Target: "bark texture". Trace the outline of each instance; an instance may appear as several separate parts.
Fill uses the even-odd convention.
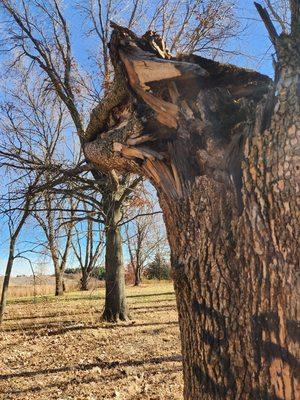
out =
[[[122,239],[120,228],[118,225],[122,217],[120,208],[117,199],[112,197],[118,196],[118,191],[103,195],[104,212],[106,216],[106,238],[105,261],[105,285],[106,289],[105,294],[105,307],[102,317],[104,321],[115,322],[128,319],[128,312],[125,293],[125,274],[123,258]]]
[[[167,229],[171,249],[172,269],[177,300],[182,344],[184,380],[184,396],[185,400],[232,399],[296,400],[299,393],[300,366],[299,331],[299,230],[300,56],[298,31],[275,38],[278,61],[275,82],[256,72],[222,64],[193,55],[173,59],[164,49],[156,35],[147,34],[140,38],[128,30],[114,25],[110,48],[115,74],[114,92],[110,95],[114,100],[112,108],[104,101],[107,118],[97,120],[97,111],[92,115],[89,141],[85,147],[85,156],[103,171],[115,170],[136,172],[147,176],[157,189]]]
[[[80,280],[80,290],[83,291],[88,291],[89,275],[87,270],[85,269],[83,270],[82,271],[82,276]]]

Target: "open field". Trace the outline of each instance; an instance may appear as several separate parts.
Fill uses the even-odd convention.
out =
[[[6,317],[0,335],[0,400],[96,400],[100,399],[153,400],[182,400],[182,385],[179,331],[172,283],[147,284],[139,288],[127,287],[128,300],[132,315],[131,321],[115,325],[99,322],[103,303],[103,289],[83,293],[77,292],[67,293],[64,298],[58,300],[52,296],[36,298],[35,302],[30,298],[12,299],[8,305]]]
[[[19,276],[11,278],[8,293],[8,298],[30,297],[36,295],[36,296],[53,294],[55,291],[55,277],[48,275],[41,275],[36,277],[35,282],[32,276]],[[79,289],[80,274],[71,274],[69,275],[65,274],[64,279],[66,287],[67,292],[75,291]],[[104,282],[96,279],[91,279],[89,285],[93,290],[104,286]],[[0,276],[0,286],[2,286],[3,280],[3,276]]]

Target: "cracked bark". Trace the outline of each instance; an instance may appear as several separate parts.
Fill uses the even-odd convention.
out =
[[[299,37],[296,29],[291,36],[282,35],[276,39],[276,48],[279,60],[276,83],[259,73],[228,65],[223,65],[194,55],[172,58],[157,41],[155,47],[147,35],[139,38],[127,29],[114,25],[110,46],[111,57],[115,70],[114,103],[112,108],[106,108],[106,117],[95,124],[96,110],[85,150],[86,157],[103,171],[129,171],[147,176],[156,187],[163,212],[171,249],[172,268],[179,315],[183,358],[184,398],[189,400],[224,399],[296,399],[299,392],[299,311],[297,299],[299,295],[299,196],[300,88],[300,62]]]

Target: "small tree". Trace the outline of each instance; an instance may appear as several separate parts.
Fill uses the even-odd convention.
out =
[[[98,266],[94,268],[91,273],[91,277],[96,278],[96,279],[101,281],[105,280],[105,267],[103,266]]]
[[[170,279],[170,267],[166,260],[165,259],[160,253],[156,253],[154,259],[148,266],[146,271],[147,277],[148,279],[152,279],[165,280]]]
[[[141,207],[134,207],[133,212],[137,208],[138,212],[134,217],[125,227],[126,246],[127,246],[130,259],[130,266],[133,270],[134,276],[134,285],[138,287],[141,283],[143,273],[147,265],[153,258],[154,254],[164,251],[164,252],[168,252],[168,247],[165,229],[161,217],[161,211],[154,211],[155,207],[149,200],[149,195],[147,201],[145,199]]]
[[[100,223],[91,216],[91,213],[87,213],[86,217],[86,221],[80,223],[80,230],[76,224],[74,235],[72,241],[72,247],[76,258],[80,266],[81,275],[80,284],[80,290],[84,291],[88,290],[88,282],[96,267],[104,247],[103,229],[101,229]],[[89,210],[89,205],[83,202],[83,207],[87,212],[93,210]]]
[[[57,200],[54,195],[46,191],[44,194],[42,203],[45,207],[45,213],[41,213],[39,210],[34,212],[35,217],[43,231],[46,238],[46,241],[43,246],[47,249],[51,257],[55,274],[55,296],[62,296],[65,290],[64,273],[71,247],[72,236],[74,228],[74,218],[76,206],[71,200],[70,203],[70,220],[68,223],[64,223],[62,218],[63,212],[60,208],[62,207],[60,200],[56,203]]]
[[[0,324],[2,324],[7,300],[7,293],[14,261],[18,257],[15,253],[16,244],[19,236],[24,225],[29,215],[30,211],[30,207],[33,201],[33,197],[30,188],[24,196],[24,204],[21,205],[21,211],[10,209],[4,211],[8,220],[9,236],[9,252],[6,267],[2,288],[1,300],[0,307]],[[8,202],[8,206],[12,206],[10,202]]]

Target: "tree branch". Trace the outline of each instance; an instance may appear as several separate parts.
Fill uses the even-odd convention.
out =
[[[154,215],[158,214],[162,214],[162,211],[155,211],[157,212],[144,213],[138,214],[128,220],[125,221],[118,225],[120,227],[136,219],[137,218],[141,217]]]
[[[271,19],[266,8],[262,7],[259,3],[255,2],[254,3],[256,8],[269,34],[270,39],[275,48],[277,47],[277,40],[279,36]]]
[[[286,32],[286,29],[287,27],[285,22],[276,11],[270,0],[265,0],[266,3],[271,13],[276,20],[280,25],[281,27],[283,32]]]
[[[300,36],[300,1],[298,0],[290,0],[291,18],[291,31],[292,35],[296,36]]]

